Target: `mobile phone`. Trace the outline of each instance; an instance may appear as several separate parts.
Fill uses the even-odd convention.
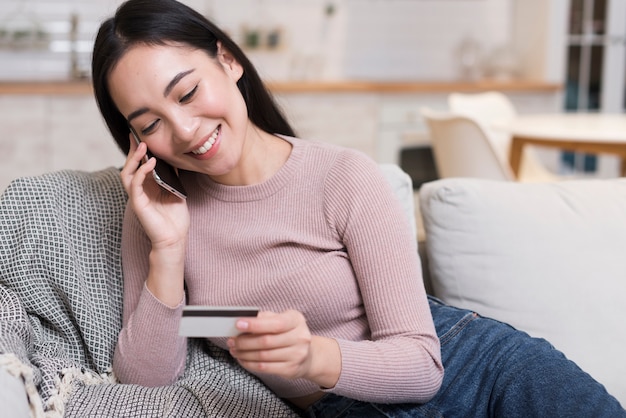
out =
[[[182,316],[179,327],[179,335],[190,337],[227,337],[239,335],[240,331],[235,326],[237,319],[244,317],[256,317],[259,311],[258,307],[238,306],[212,306],[188,305],[183,308]]]
[[[156,165],[152,172],[156,183],[164,189],[182,199],[187,199],[187,193],[179,178],[175,169],[167,163],[159,158],[154,156],[148,149],[146,155],[144,158],[144,163],[147,162],[150,158],[155,157],[156,161]],[[141,141],[133,127],[129,123],[129,128],[136,143],[139,145]]]

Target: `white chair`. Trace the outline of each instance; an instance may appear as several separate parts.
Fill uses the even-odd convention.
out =
[[[436,112],[427,108],[422,108],[420,111],[429,129],[436,167],[440,178],[457,177],[470,177],[492,179],[506,181],[514,181],[515,177],[507,160],[503,159],[495,149],[489,137],[481,123],[469,117],[447,113]]]
[[[517,116],[517,112],[513,104],[507,96],[499,92],[493,91],[489,92],[472,94],[452,93],[448,96],[448,104],[452,112],[461,114],[479,119],[489,123],[496,122],[509,122]]]
[[[483,124],[484,129],[490,133],[489,137],[501,158],[508,162],[511,143],[511,137],[507,132],[493,129],[492,126],[498,124],[505,125],[517,116],[517,112],[513,104],[507,96],[499,92],[491,91],[489,92],[471,94],[453,93],[448,96],[448,105],[451,112],[475,119]],[[526,147],[523,153],[519,175],[516,179],[523,182],[534,182],[557,181],[559,177],[547,170],[530,148]]]

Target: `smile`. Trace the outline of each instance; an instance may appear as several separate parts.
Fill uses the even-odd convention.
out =
[[[220,126],[218,126],[213,132],[206,142],[198,148],[194,150],[192,150],[192,153],[196,155],[202,155],[206,153],[212,148],[215,143],[220,131]]]

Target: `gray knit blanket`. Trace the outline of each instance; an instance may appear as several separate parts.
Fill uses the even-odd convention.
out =
[[[61,171],[39,176],[14,180],[0,198],[0,366],[24,381],[33,417],[290,417],[298,415],[258,380],[244,370],[224,351],[201,339],[190,340],[185,374],[170,386],[151,388],[118,383],[111,371],[111,362],[122,319],[122,279],[120,249],[122,219],[127,197],[121,185],[118,169],[111,168],[96,172]]]

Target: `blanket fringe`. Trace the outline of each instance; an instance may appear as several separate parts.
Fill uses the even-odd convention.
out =
[[[0,354],[0,367],[13,376],[19,379],[23,382],[29,404],[31,417],[36,418],[44,418],[45,416],[41,397],[38,392],[34,381],[32,368],[24,363],[13,353]]]
[[[98,374],[91,371],[79,368],[67,368],[62,370],[61,377],[57,379],[55,383],[56,389],[55,393],[50,397],[46,403],[46,409],[45,418],[62,418],[65,411],[65,406],[77,385],[95,385],[111,383],[117,383],[112,371],[108,371],[102,374]]]
[[[112,383],[118,383],[110,369],[101,375],[81,368],[66,368],[61,371],[61,376],[55,380],[55,385],[56,389],[50,398],[44,404],[35,384],[33,379],[34,374],[32,368],[24,363],[14,353],[0,354],[0,367],[23,382],[29,404],[31,417],[34,418],[62,418],[65,411],[65,406],[71,395],[77,385],[94,385]]]

